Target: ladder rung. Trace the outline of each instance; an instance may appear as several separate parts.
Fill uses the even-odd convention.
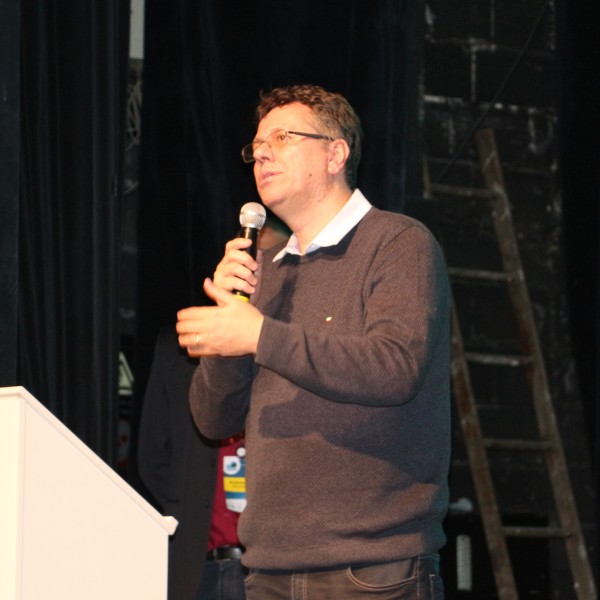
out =
[[[570,533],[568,530],[558,527],[538,527],[526,526],[522,527],[518,526],[506,526],[502,528],[507,537],[536,538],[564,538],[569,537]]]
[[[465,268],[449,267],[448,271],[451,277],[459,278],[494,281],[510,281],[513,277],[510,273],[499,271],[494,271],[474,269]]]
[[[509,366],[511,367],[522,366],[530,364],[533,362],[532,357],[527,356],[478,353],[468,352],[464,354],[467,361],[472,362],[489,365]]]
[[[443,195],[450,195],[468,198],[491,199],[496,197],[500,194],[495,191],[487,189],[445,185],[441,184],[431,184],[431,192]]]
[[[491,449],[523,451],[539,452],[552,449],[556,446],[552,442],[539,440],[498,439],[485,438],[483,441],[485,447]]]

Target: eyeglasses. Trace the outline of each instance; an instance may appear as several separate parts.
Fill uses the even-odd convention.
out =
[[[255,161],[255,153],[259,146],[265,143],[273,150],[277,151],[286,145],[290,139],[291,135],[301,136],[313,139],[321,139],[330,141],[334,141],[335,138],[317,133],[305,133],[296,131],[280,130],[275,130],[268,135],[264,140],[256,140],[244,146],[241,152],[242,158],[245,163],[251,163]]]

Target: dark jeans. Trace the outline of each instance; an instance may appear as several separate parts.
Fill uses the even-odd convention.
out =
[[[330,570],[313,570],[285,572],[250,570],[246,580],[246,600],[353,600],[357,599],[384,600],[443,600],[444,596],[443,582],[439,573],[439,555],[431,554],[394,562],[369,565],[352,565],[345,568]]]
[[[208,561],[205,564],[201,583],[194,600],[245,600],[244,577],[246,573],[243,568],[240,559],[226,559],[222,560]]]

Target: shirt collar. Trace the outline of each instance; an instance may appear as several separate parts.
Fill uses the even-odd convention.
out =
[[[356,189],[347,202],[335,216],[317,235],[307,247],[304,254],[307,254],[323,247],[333,246],[339,243],[344,236],[361,220],[370,209],[371,205],[360,190]],[[288,254],[302,255],[296,234],[292,234],[289,239],[286,246],[272,259],[274,263]]]

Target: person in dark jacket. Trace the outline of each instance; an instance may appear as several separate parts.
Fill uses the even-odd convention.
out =
[[[141,479],[156,501],[163,514],[175,517],[178,521],[178,527],[169,542],[168,600],[244,600],[244,570],[240,559],[243,549],[237,536],[237,522],[242,506],[239,499],[229,500],[225,487],[224,462],[244,452],[243,437],[240,432],[221,440],[209,440],[198,431],[190,413],[188,395],[190,383],[198,362],[180,348],[174,327],[162,329],[156,341],[153,362],[144,397],[138,441],[138,468]],[[286,241],[290,231],[270,214],[259,236],[261,250]]]

